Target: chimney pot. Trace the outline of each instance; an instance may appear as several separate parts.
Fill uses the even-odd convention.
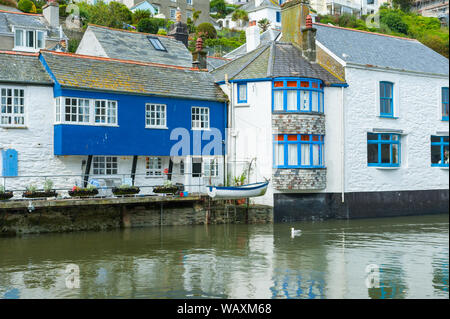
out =
[[[306,20],[306,27],[307,29],[311,29],[312,27],[312,17],[309,15],[307,15]]]
[[[44,17],[48,22],[50,26],[54,28],[58,28],[59,24],[59,5],[57,1],[58,0],[48,0],[46,5],[42,6],[43,11],[42,12],[44,16]]]
[[[196,42],[196,51],[201,51],[203,48],[203,39],[200,37],[199,36]]]
[[[255,49],[260,45],[260,30],[259,26],[255,23],[257,22],[253,20],[254,21],[251,21],[245,32],[246,34],[246,44],[247,52],[253,51]]]

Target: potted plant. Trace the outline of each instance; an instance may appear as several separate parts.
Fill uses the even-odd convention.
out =
[[[6,191],[4,187],[2,186],[0,186],[0,200],[7,200],[13,197],[13,192]]]
[[[169,181],[169,180],[165,182],[163,186],[156,186],[153,188],[153,192],[155,193],[166,194],[176,194],[179,188],[178,187],[173,185],[171,181]]]
[[[44,183],[44,187],[43,191],[38,191],[35,185],[31,184],[32,185],[27,186],[26,190],[23,194],[23,197],[28,198],[42,198],[55,197],[58,195],[57,194],[53,188],[53,181],[51,180],[46,180]]]
[[[98,194],[98,191],[96,187],[92,185],[87,185],[89,186],[85,188],[77,187],[79,186],[74,186],[71,191],[68,192],[68,194],[72,197],[87,197],[94,196]]]
[[[122,185],[121,186],[112,188],[112,192],[115,196],[119,196],[134,195],[139,193],[140,192],[140,188],[135,186],[131,186],[126,184]]]

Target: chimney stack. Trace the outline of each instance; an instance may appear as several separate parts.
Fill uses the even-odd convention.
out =
[[[58,28],[59,26],[59,5],[57,1],[58,0],[48,0],[46,5],[43,6],[43,13],[44,17],[48,22],[50,26],[54,28]]]
[[[246,34],[246,46],[247,52],[250,52],[257,48],[260,44],[260,29],[255,20],[249,22],[249,26],[247,28],[245,32]]]
[[[182,42],[186,47],[187,49],[188,45],[188,39],[189,37],[187,24],[181,22],[181,12],[180,8],[177,8],[176,17],[176,22],[172,27],[168,34],[168,35],[172,36],[177,40]]]
[[[313,28],[312,19],[312,18],[309,14],[306,18],[306,27],[302,28],[302,50],[303,56],[311,62],[316,62],[316,47],[315,43],[316,37],[316,33],[317,29]]]
[[[207,52],[203,50],[203,38],[199,37],[196,42],[196,49],[193,54],[193,67],[199,69],[207,69]]]

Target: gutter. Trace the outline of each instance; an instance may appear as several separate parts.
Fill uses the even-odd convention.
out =
[[[342,108],[341,117],[341,200],[343,204],[345,201],[345,125],[344,123],[345,119],[344,98],[344,87],[341,87],[341,110]]]

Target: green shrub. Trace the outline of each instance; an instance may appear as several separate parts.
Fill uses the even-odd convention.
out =
[[[15,0],[0,0],[0,4],[11,7],[17,8],[17,4]]]
[[[197,36],[201,36],[204,39],[215,39],[217,36],[217,32],[214,27],[211,23],[208,23],[204,22],[206,23],[201,23],[201,24],[197,26],[196,34]]]
[[[404,34],[408,34],[408,25],[404,22],[403,22],[401,14],[397,12],[393,11],[389,11],[389,12],[382,14],[381,15],[380,21],[386,24],[392,31],[397,32]]]
[[[145,19],[140,20],[137,27],[138,31],[141,32],[156,34],[158,32],[159,28],[157,22],[153,19],[147,18],[143,18]]]
[[[135,24],[139,23],[139,21],[145,18],[151,18],[151,12],[148,10],[139,10],[141,9],[137,10],[132,14],[132,23]]]
[[[36,13],[36,7],[34,3],[30,0],[20,0],[18,3],[18,9],[24,12],[29,13]]]
[[[159,29],[157,33],[159,35],[167,35],[167,31],[164,29]]]

